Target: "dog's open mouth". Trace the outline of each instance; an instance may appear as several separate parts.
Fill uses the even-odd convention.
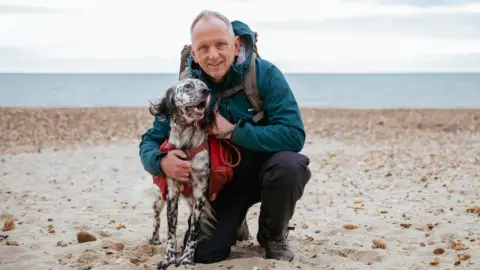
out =
[[[195,109],[201,110],[205,110],[206,106],[206,100],[204,100],[201,102],[196,106],[195,105]]]
[[[186,108],[188,113],[194,118],[196,119],[200,119],[203,117],[205,109],[206,109],[207,101],[208,100],[204,100],[194,106],[189,106]]]

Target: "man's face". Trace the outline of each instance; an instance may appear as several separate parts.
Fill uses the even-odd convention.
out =
[[[224,22],[222,20],[215,18],[206,18],[197,22],[192,32],[192,44],[190,48],[194,61],[199,64],[203,71],[210,76],[213,82],[218,83],[223,81],[227,73],[239,52],[240,46],[239,38],[232,36]]]

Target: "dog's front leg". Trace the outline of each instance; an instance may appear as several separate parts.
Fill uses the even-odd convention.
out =
[[[167,214],[168,232],[167,243],[164,258],[162,262],[158,264],[158,269],[165,269],[169,266],[175,263],[176,259],[176,250],[177,244],[176,235],[176,231],[178,216],[178,204],[180,193],[179,189],[174,180],[167,178],[168,185],[167,208]]]
[[[191,216],[189,232],[188,238],[180,258],[179,265],[185,265],[189,264],[193,265],[195,252],[198,242],[200,231],[200,221],[204,212],[207,201],[205,195],[207,188],[207,175],[204,171],[200,173],[192,173],[193,195],[193,211],[191,212]]]

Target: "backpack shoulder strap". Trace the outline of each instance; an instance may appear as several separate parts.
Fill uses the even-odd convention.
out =
[[[243,78],[244,93],[251,104],[255,113],[254,117],[251,119],[255,122],[257,122],[264,118],[265,114],[263,110],[263,101],[259,93],[256,80],[256,66],[255,61],[257,57],[255,52],[253,52],[250,64]]]
[[[254,32],[254,47],[253,49],[255,53],[257,58],[261,58],[261,56],[259,54],[257,46],[258,38],[258,33],[256,32]]]
[[[188,65],[188,57],[190,53],[188,45],[184,45],[184,46],[181,52],[180,70],[179,73],[179,80],[192,77],[191,74],[190,70],[187,65]]]

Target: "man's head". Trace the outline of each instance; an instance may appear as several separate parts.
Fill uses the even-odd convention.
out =
[[[203,11],[196,17],[191,26],[191,41],[190,50],[194,60],[211,79],[216,83],[222,82],[231,66],[234,62],[240,48],[240,39],[234,35],[232,26],[230,22],[225,16],[213,11]]]

